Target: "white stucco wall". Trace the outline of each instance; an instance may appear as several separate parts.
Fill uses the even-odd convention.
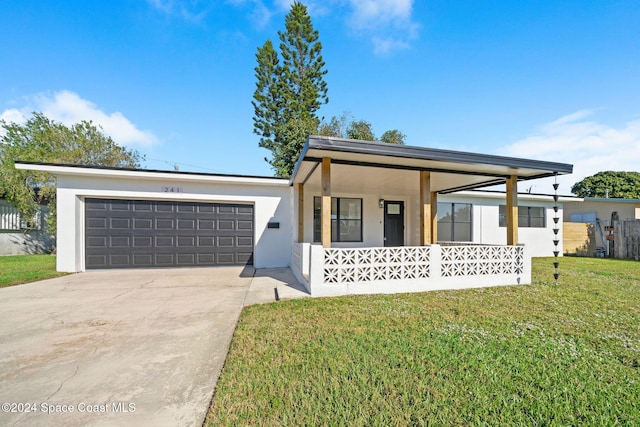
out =
[[[384,209],[379,207],[379,200],[382,196],[374,195],[365,195],[361,194],[336,192],[332,193],[332,197],[341,198],[357,198],[362,199],[363,213],[362,211],[363,225],[363,242],[333,242],[331,247],[342,248],[373,247],[379,247],[384,246]],[[383,195],[382,198],[388,201],[400,201],[404,202],[405,212],[405,245],[418,245],[419,235],[413,236],[411,231],[419,226],[419,220],[418,201],[414,205],[408,197],[403,196]],[[313,242],[313,215],[314,197],[318,197],[322,194],[315,192],[304,193],[304,242]],[[296,221],[296,231],[297,229],[297,211],[294,216]],[[294,235],[297,241],[297,231]]]
[[[85,175],[58,173],[57,198],[58,217],[57,240],[57,271],[71,272],[84,271],[84,199],[88,197],[163,200],[175,200],[201,202],[220,202],[245,203],[254,205],[254,226],[255,230],[254,267],[259,268],[287,267],[290,261],[291,245],[291,229],[290,188],[287,181],[267,178],[229,178],[203,175],[201,179],[194,175],[173,174],[169,173],[127,172],[121,176],[89,174]],[[280,222],[280,228],[268,229],[266,224],[271,221]],[[167,188],[171,188],[179,192],[165,192]]]
[[[471,203],[473,207],[472,229],[473,243],[506,245],[506,227],[499,227],[499,205],[506,205],[504,195],[493,193],[484,193],[465,192],[461,194],[442,195],[437,198],[439,203]],[[547,196],[525,195],[519,195],[518,200],[519,206],[545,207],[545,228],[518,227],[518,242],[525,245],[529,255],[533,257],[552,256],[555,249],[553,242],[555,236],[553,232],[554,225],[553,220],[555,214],[553,208],[555,203],[551,197]],[[562,207],[560,203],[560,209],[557,215],[559,219],[558,228],[559,228],[558,239],[560,243],[558,249],[562,255]]]
[[[341,248],[374,247],[383,246],[384,225],[383,221],[384,210],[377,205],[380,198],[389,201],[403,201],[405,206],[405,246],[420,246],[420,201],[418,197],[402,196],[395,196],[391,194],[374,195],[332,192],[332,197],[363,198],[363,242],[332,243],[332,247]],[[506,245],[506,227],[499,227],[499,205],[506,205],[505,194],[489,192],[485,193],[469,191],[448,195],[438,195],[438,203],[470,203],[473,207],[472,229],[473,243]],[[525,244],[529,255],[534,257],[553,256],[554,246],[553,219],[555,214],[553,210],[555,203],[551,196],[519,195],[519,205],[544,207],[546,226],[542,228],[519,227],[519,244]],[[304,191],[304,242],[313,242],[313,199],[321,194],[316,191]],[[297,242],[297,199],[292,211],[292,218],[294,218],[293,236]],[[562,242],[562,209],[558,213],[559,221],[558,226],[559,230],[558,239]],[[558,249],[562,254],[562,243]]]

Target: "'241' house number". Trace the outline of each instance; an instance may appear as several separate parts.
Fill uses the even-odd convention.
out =
[[[181,187],[167,186],[163,186],[162,188],[161,186],[161,191],[167,193],[181,193],[183,192],[183,188]]]

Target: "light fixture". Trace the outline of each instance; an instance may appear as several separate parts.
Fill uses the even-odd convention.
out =
[[[379,199],[379,208],[384,208],[384,199]]]

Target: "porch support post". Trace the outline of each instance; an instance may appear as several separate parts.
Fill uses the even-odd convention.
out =
[[[321,216],[321,243],[324,248],[331,248],[331,159],[327,157],[322,157],[321,176],[322,195]]]
[[[437,236],[437,228],[438,230],[437,223],[437,199],[438,193],[432,191],[431,194],[431,243],[436,244],[438,239]]]
[[[420,216],[421,220],[420,225],[420,245],[428,245],[432,243],[433,235],[432,236],[433,229],[432,214],[434,210],[432,206],[432,197],[433,193],[431,192],[430,173],[429,171],[420,171],[420,209],[421,211]]]
[[[301,243],[304,241],[304,192],[303,183],[299,183],[298,186],[298,242]]]
[[[507,245],[518,245],[518,208],[517,185],[517,175],[511,175],[506,182],[506,206],[507,238]]]

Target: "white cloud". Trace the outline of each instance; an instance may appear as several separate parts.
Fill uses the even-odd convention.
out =
[[[626,171],[640,171],[640,119],[631,120],[618,128],[588,119],[594,114],[594,110],[579,110],[542,126],[537,134],[532,135],[505,147],[499,152],[509,156],[530,158],[563,163],[574,164],[574,174],[559,177],[561,193],[568,194],[572,185],[586,177],[605,170]],[[550,192],[549,179],[522,183],[521,189],[534,185],[534,192]]]
[[[207,15],[212,5],[210,2],[199,0],[146,0],[149,4],[161,12],[167,15],[172,15],[179,16],[185,20],[197,23],[201,22]]]
[[[353,9],[352,21],[357,27],[373,29],[377,28],[381,25],[385,25],[396,22],[398,23],[411,21],[411,17],[413,0],[348,0]]]
[[[343,22],[346,28],[353,33],[371,39],[375,55],[386,55],[398,50],[407,49],[418,36],[420,26],[413,19],[413,8],[414,0],[308,0],[303,2],[312,17],[325,17],[333,15]],[[294,0],[273,0],[269,2],[262,0],[227,0],[228,4],[238,7],[244,7],[251,6],[250,19],[260,28],[266,26],[276,12],[287,13]],[[164,4],[173,0],[164,0]],[[152,0],[157,3],[162,0]]]
[[[4,111],[0,114],[0,120],[2,120],[8,123],[14,122],[15,123],[20,123],[24,122],[24,113],[18,109],[13,108],[15,109],[8,109]]]
[[[27,105],[19,109],[8,109],[0,113],[0,118],[17,123],[24,123],[32,111],[41,112],[50,119],[61,122],[68,126],[84,120],[91,121],[95,124],[101,126],[106,134],[112,137],[114,141],[122,145],[131,145],[150,146],[158,142],[156,136],[148,130],[140,130],[120,112],[106,113],[100,109],[93,103],[82,98],[77,94],[66,89],[52,94],[39,94],[27,99]]]
[[[407,49],[410,47],[409,43],[401,40],[391,39],[383,39],[375,37],[372,39],[374,46],[374,52],[376,55],[383,56],[388,54],[393,51]]]
[[[353,10],[349,22],[353,29],[369,36],[374,46],[374,53],[381,56],[386,55],[394,51],[410,48],[411,42],[418,37],[419,25],[412,20],[413,9],[413,0],[347,0]]]

